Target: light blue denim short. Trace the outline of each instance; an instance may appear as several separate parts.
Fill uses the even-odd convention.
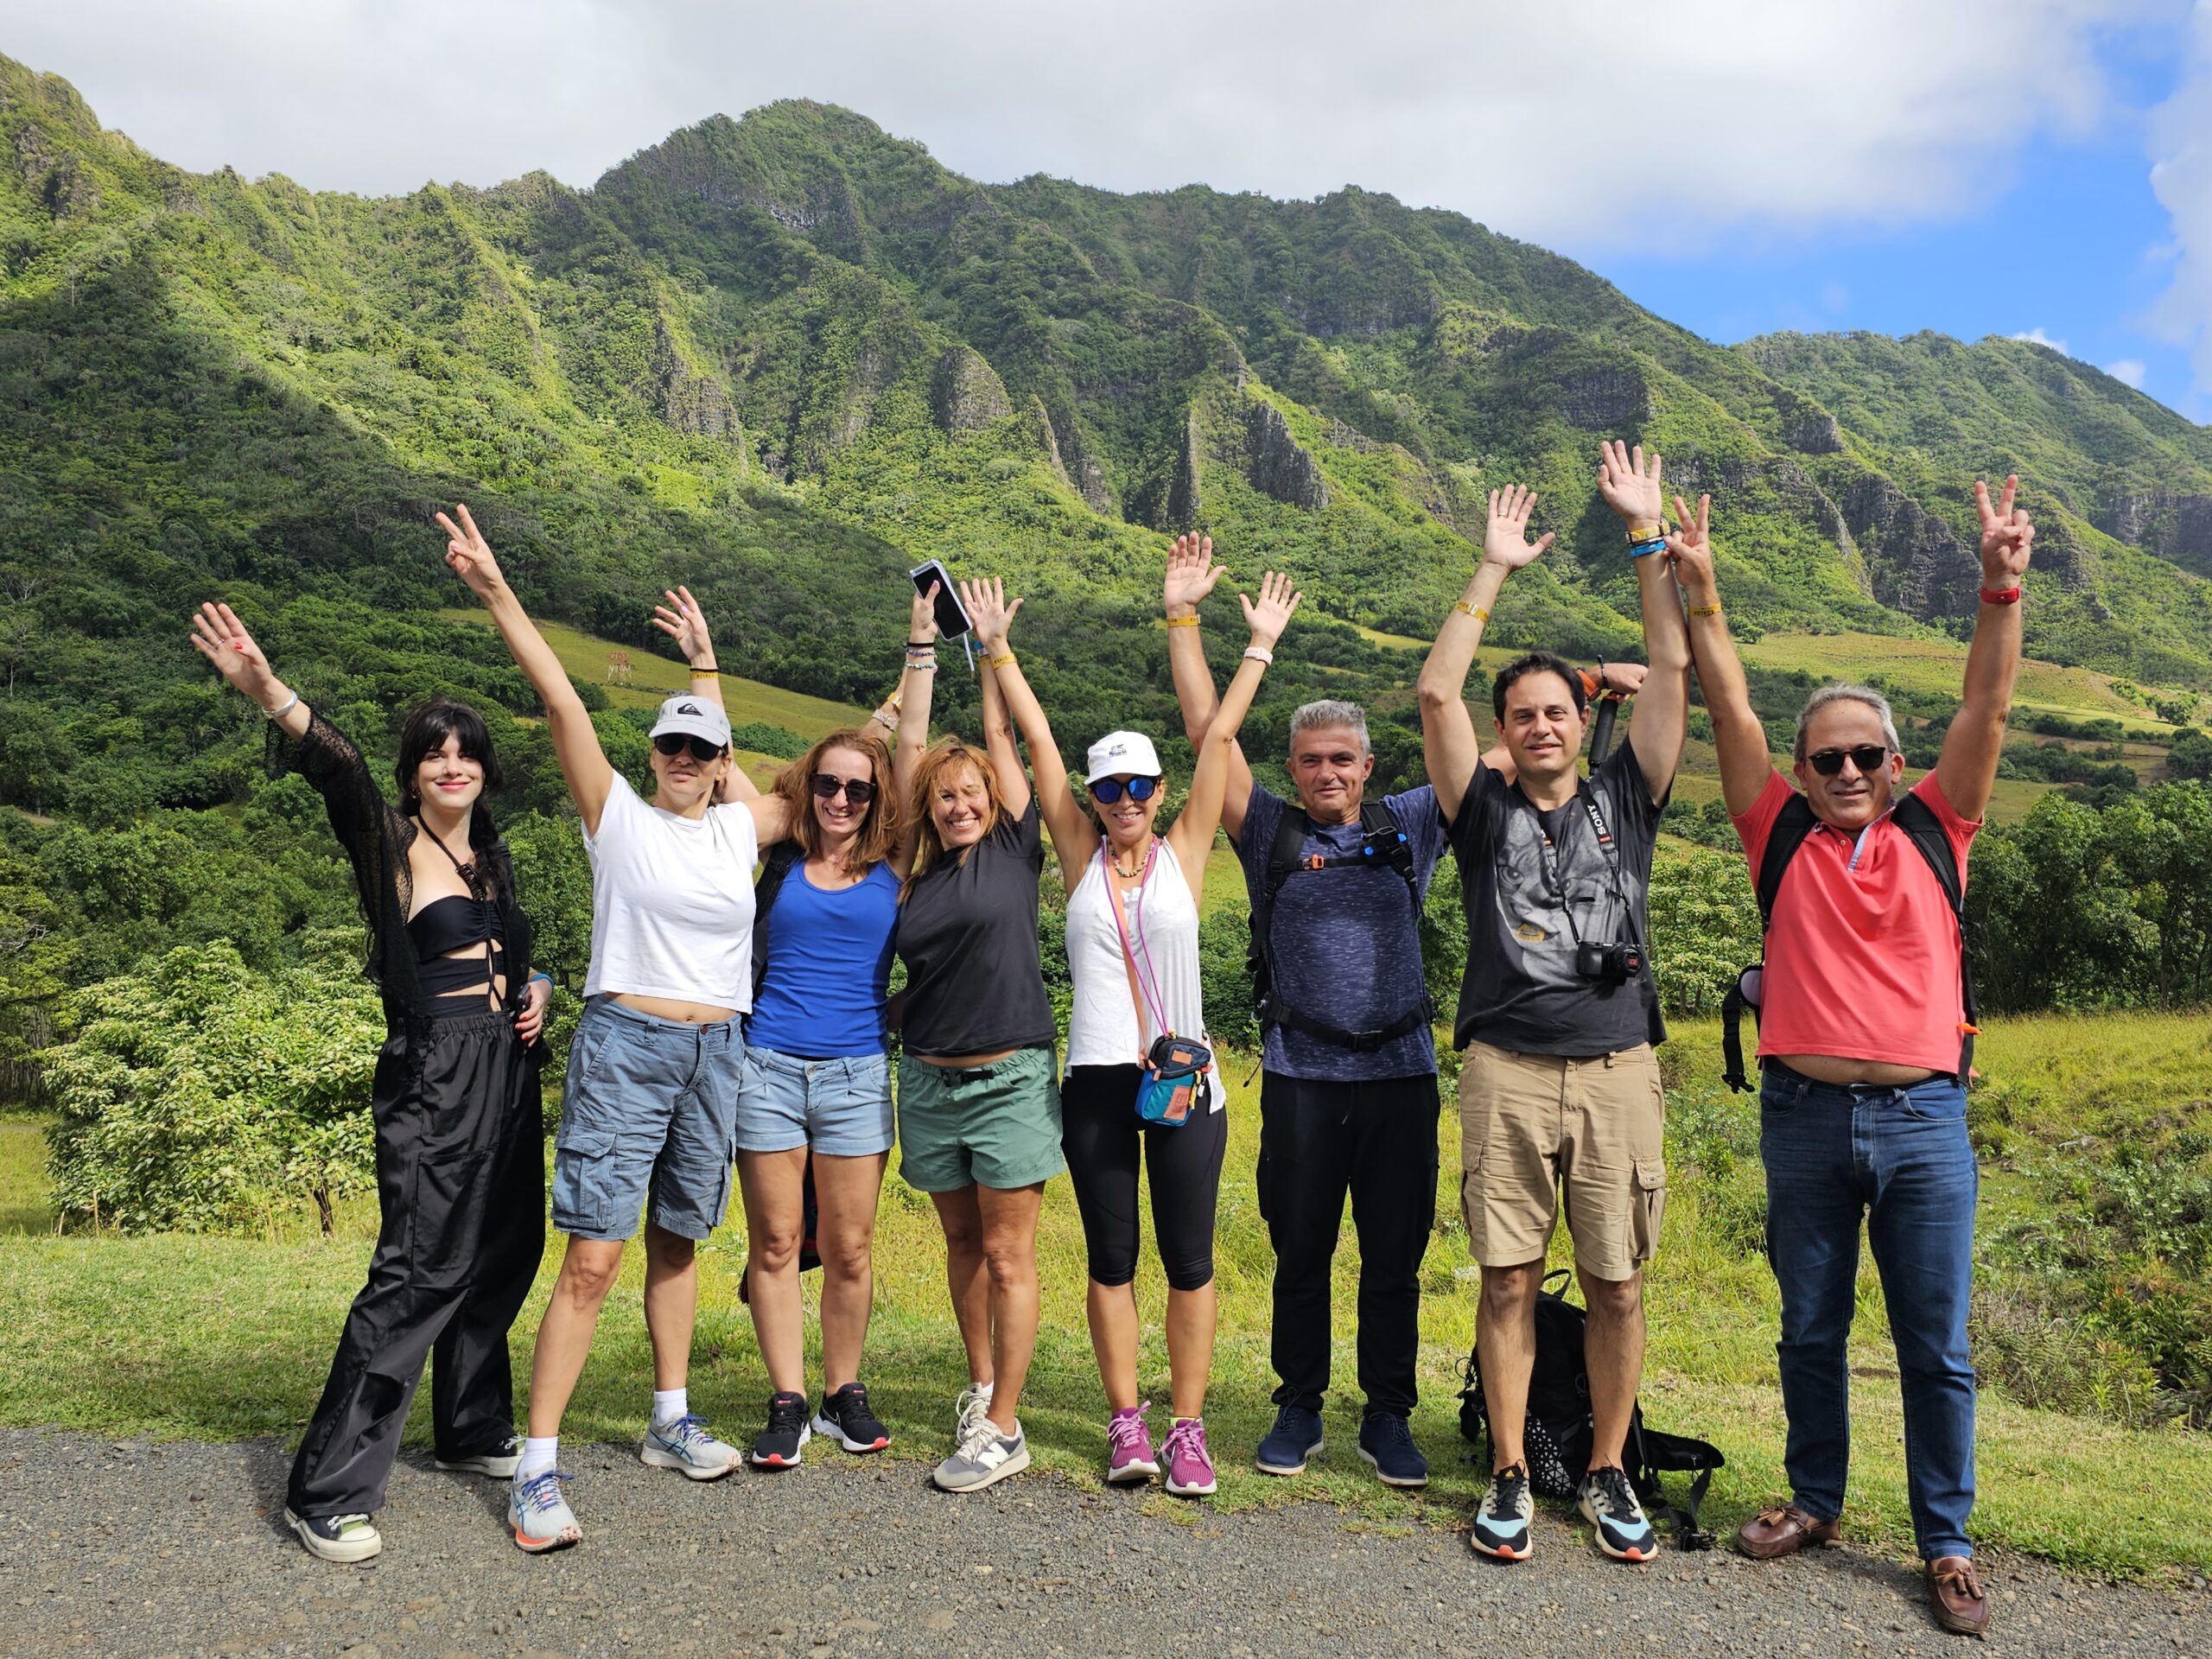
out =
[[[748,1044],[745,1047],[735,1122],[734,1147],[744,1152],[774,1153],[804,1147],[829,1156],[871,1156],[887,1153],[895,1142],[894,1114],[887,1055],[880,1053],[820,1059],[806,1059]]]
[[[724,1217],[731,1187],[730,1149],[742,1054],[740,1023],[735,1018],[705,1025],[650,1016],[601,995],[588,1001],[571,1044],[556,1148],[552,1196],[552,1224],[572,1236],[611,1242],[635,1236],[650,1198],[650,1220],[671,1234],[704,1241]]]

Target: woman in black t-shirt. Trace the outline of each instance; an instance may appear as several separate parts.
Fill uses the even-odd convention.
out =
[[[931,1197],[946,1237],[950,1295],[969,1362],[971,1382],[957,1403],[957,1446],[932,1477],[944,1490],[976,1491],[1027,1467],[1031,1456],[1016,1414],[1039,1325],[1036,1230],[1045,1181],[1064,1167],[1053,1041],[1057,1032],[1042,979],[1037,928],[1043,851],[1038,813],[996,676],[1014,663],[1005,636],[1013,614],[998,582],[962,583],[962,597],[986,654],[982,693],[987,747],[982,755],[952,738],[940,741],[922,760],[912,805],[921,835],[915,866],[902,892],[895,946],[907,969],[898,1108],[902,1178]]]

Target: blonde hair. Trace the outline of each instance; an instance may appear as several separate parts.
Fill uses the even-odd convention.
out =
[[[790,834],[804,858],[815,857],[821,845],[821,830],[812,805],[811,780],[829,751],[842,750],[868,758],[875,791],[842,864],[847,874],[858,878],[889,857],[899,835],[899,804],[896,797],[889,756],[884,747],[855,727],[834,730],[781,770],[772,785],[772,792],[790,807]]]
[[[987,755],[969,747],[957,736],[945,736],[929,747],[919,763],[909,805],[918,830],[917,852],[912,868],[900,893],[902,903],[918,881],[950,852],[941,837],[929,802],[941,778],[956,767],[965,766],[975,770],[985,788],[989,809],[982,831],[988,836],[1007,811],[995,772]],[[955,863],[963,866],[973,845],[959,849]]]

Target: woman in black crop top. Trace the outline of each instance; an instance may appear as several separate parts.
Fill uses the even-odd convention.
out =
[[[400,805],[387,803],[355,747],[276,679],[259,648],[227,605],[205,605],[194,618],[194,645],[271,721],[272,757],[295,767],[323,797],[334,831],[348,855],[370,939],[365,970],[380,988],[391,1033],[378,1057],[372,1096],[382,1225],[365,1284],[349,1311],[327,1382],[289,1474],[286,1519],[310,1552],[329,1560],[361,1561],[382,1549],[373,1523],[425,1358],[434,1352],[434,1423],[438,1464],[505,1478],[517,1464],[507,1338],[543,1255],[544,1171],[537,1057],[550,980],[530,972],[531,924],[516,903],[512,865],[481,798],[499,777],[483,719],[467,705],[440,698],[414,710],[403,730],[396,778]]]

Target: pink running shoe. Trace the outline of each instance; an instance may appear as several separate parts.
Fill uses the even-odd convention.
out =
[[[1208,1451],[1203,1419],[1195,1418],[1176,1421],[1166,1443],[1168,1462],[1166,1490],[1170,1495],[1189,1497],[1210,1496],[1216,1492],[1216,1471]]]
[[[1109,1421],[1109,1462],[1105,1479],[1109,1484],[1141,1484],[1160,1475],[1160,1470],[1144,1418],[1149,1402],[1135,1408],[1116,1411]]]

